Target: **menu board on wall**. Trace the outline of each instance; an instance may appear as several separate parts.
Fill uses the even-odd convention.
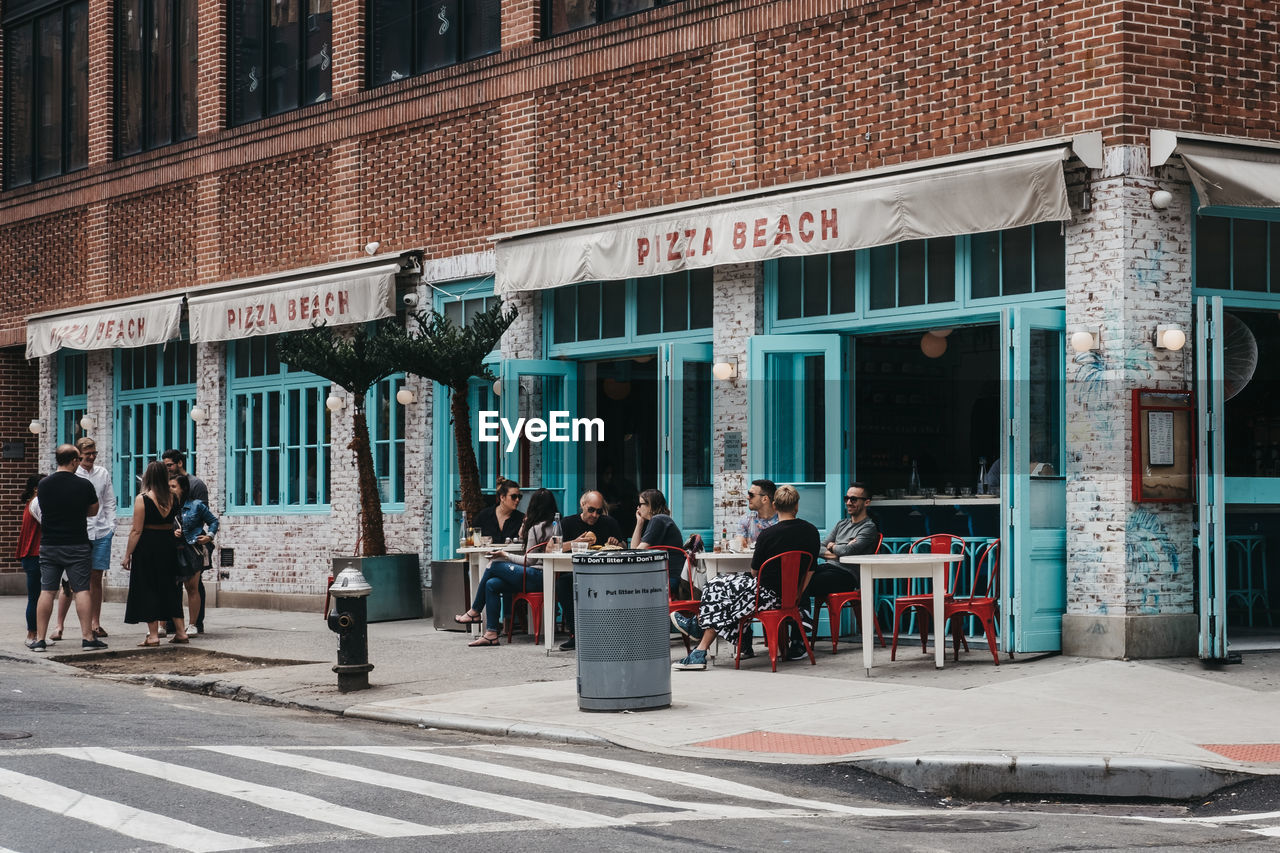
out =
[[[1137,502],[1185,503],[1194,501],[1194,438],[1191,391],[1133,390],[1133,500]]]

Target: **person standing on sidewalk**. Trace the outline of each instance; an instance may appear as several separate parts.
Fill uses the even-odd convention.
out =
[[[32,651],[41,652],[46,650],[45,638],[60,580],[65,572],[74,597],[81,630],[83,649],[102,649],[108,646],[91,633],[91,601],[90,597],[91,553],[86,520],[96,515],[99,509],[96,490],[90,482],[75,474],[81,455],[75,446],[63,443],[55,451],[57,470],[38,485],[36,499],[30,510],[33,514],[38,510],[42,528],[40,543],[41,593],[37,608],[37,638],[28,646]]]
[[[192,625],[188,626],[188,636],[199,632],[193,625],[200,617],[199,610],[203,605],[203,597],[199,590],[198,585],[220,524],[218,519],[203,501],[190,497],[190,476],[181,474],[175,479],[178,485],[180,510],[179,518],[183,539],[198,558],[196,564],[190,567],[191,574],[182,581],[186,591]]]
[[[162,455],[161,460],[168,470],[170,477],[187,476],[189,484],[187,499],[201,502],[211,510],[209,492],[206,484],[202,479],[188,472],[185,466],[186,456],[184,452],[176,448],[167,450]],[[195,591],[198,596],[198,607],[192,608],[193,621],[188,627],[188,635],[203,633],[205,629],[204,625],[206,594],[203,578],[203,570],[196,575]],[[188,584],[189,608],[191,605],[191,585]],[[170,623],[165,626],[170,632],[175,627]],[[211,548],[211,541],[206,547]]]
[[[97,455],[96,442],[88,436],[77,439],[75,445],[81,456],[80,466],[75,470],[77,475],[87,480],[94,486],[99,502],[99,512],[86,523],[91,549],[90,595],[91,599],[91,629],[93,636],[104,639],[109,634],[99,625],[104,592],[105,572],[110,569],[112,543],[114,534],[116,497],[109,472],[105,467],[95,465]],[[64,583],[58,605],[56,626],[50,634],[50,640],[61,640],[72,599],[68,585]]]
[[[21,522],[17,554],[26,575],[28,598],[26,612],[27,633],[26,640],[28,646],[36,640],[36,613],[41,590],[40,584],[39,548],[41,532],[41,525],[28,509],[35,497],[37,486],[45,475],[37,473],[28,477],[20,502]]]
[[[150,464],[144,472],[142,490],[135,499],[132,523],[123,563],[124,570],[131,572],[124,622],[128,624],[147,623],[148,634],[140,646],[159,646],[158,628],[163,620],[172,619],[176,629],[171,643],[185,644],[189,642],[182,616],[181,590],[178,584],[178,548],[180,540],[174,525],[179,513],[179,501],[171,491],[167,467],[158,461]]]

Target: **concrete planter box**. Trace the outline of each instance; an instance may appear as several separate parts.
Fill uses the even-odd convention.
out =
[[[419,556],[415,554],[396,554],[376,557],[334,557],[332,563],[335,578],[345,567],[355,565],[373,589],[367,599],[367,619],[369,623],[420,618],[424,616],[422,589],[419,567]]]

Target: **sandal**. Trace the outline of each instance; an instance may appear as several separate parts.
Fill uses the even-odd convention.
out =
[[[492,638],[486,637],[482,635],[468,644],[468,647],[495,647],[500,645],[499,638],[496,636]]]
[[[472,615],[470,610],[465,613],[453,616],[455,623],[465,625],[477,624],[481,618],[480,614]]]
[[[61,629],[49,633],[48,640],[52,642],[62,640],[62,635],[63,633]]]
[[[189,644],[189,638],[184,635],[176,635],[169,640],[170,644]]]
[[[153,642],[148,639],[144,639],[144,641],[138,644],[137,643],[138,647],[156,647],[160,645],[158,638]]]
[[[106,638],[110,635],[101,627],[96,628],[92,629],[92,633],[93,637],[98,638]]]

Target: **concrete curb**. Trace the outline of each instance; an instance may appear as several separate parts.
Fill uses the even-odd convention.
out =
[[[400,711],[375,711],[352,708],[342,713],[344,717],[388,723],[393,723],[501,737],[535,738],[564,743],[596,745],[611,745],[612,741],[585,730],[490,718],[470,717],[463,715]]]
[[[985,800],[1008,794],[1095,796],[1124,799],[1145,798],[1183,800],[1207,795],[1224,787],[1255,776],[1249,773],[1228,771],[1177,762],[1155,759],[1110,758],[1105,756],[1069,756],[1029,755],[1023,756],[958,755],[954,756],[921,756],[914,758],[871,758],[851,761],[855,766],[914,788],[968,799]]]
[[[104,674],[95,676],[125,683],[138,684],[187,692],[254,704],[342,716],[343,708],[318,703],[293,700],[254,690],[235,683],[211,678],[165,674],[145,674],[135,675]]]

